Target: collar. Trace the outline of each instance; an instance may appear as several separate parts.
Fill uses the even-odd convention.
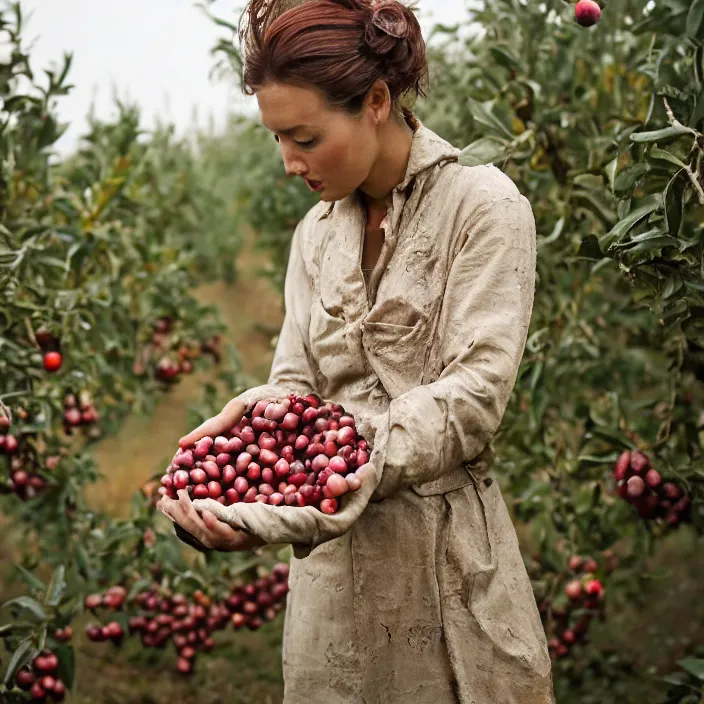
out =
[[[404,179],[393,189],[393,193],[405,191],[414,180],[422,173],[441,163],[457,161],[461,151],[453,146],[426,127],[418,119],[418,127],[413,135],[409,159]],[[332,212],[337,202],[325,203],[317,219],[321,220],[327,218]]]

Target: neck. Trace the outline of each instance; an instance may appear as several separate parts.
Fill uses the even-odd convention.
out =
[[[379,142],[381,146],[381,150],[367,178],[359,188],[368,207],[380,206],[385,210],[387,197],[395,187],[403,181],[406,173],[410,156],[413,133],[408,124],[390,119],[379,132]]]

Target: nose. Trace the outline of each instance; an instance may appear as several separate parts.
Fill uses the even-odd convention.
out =
[[[289,176],[305,175],[307,172],[307,167],[305,163],[297,153],[295,149],[282,143],[280,145],[282,158],[286,174]]]

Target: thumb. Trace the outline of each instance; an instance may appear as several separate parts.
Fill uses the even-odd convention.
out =
[[[218,520],[225,521],[227,520],[227,507],[213,499],[208,498],[206,499],[194,499],[192,503],[194,508],[200,513],[207,511],[214,515]]]
[[[179,440],[179,446],[183,449],[192,445],[202,438],[208,436],[216,436],[224,433],[228,431],[240,421],[246,410],[245,403],[237,399],[233,399],[227,404],[219,414],[205,421],[199,426],[188,434]]]

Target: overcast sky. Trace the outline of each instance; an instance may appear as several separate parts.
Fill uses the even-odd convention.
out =
[[[22,0],[22,8],[31,16],[26,28],[25,40],[36,40],[31,52],[32,66],[37,75],[52,62],[60,60],[64,51],[74,52],[74,63],[69,77],[74,86],[69,96],[59,99],[59,118],[72,124],[57,146],[62,153],[72,149],[85,127],[85,117],[93,101],[99,117],[106,117],[113,113],[113,85],[121,97],[129,97],[143,108],[143,126],[150,127],[157,116],[176,123],[181,134],[195,121],[203,126],[211,115],[218,125],[228,110],[251,110],[256,107],[231,86],[208,79],[213,62],[210,51],[217,38],[224,35],[192,0]],[[428,28],[435,21],[449,24],[465,17],[465,0],[419,0],[423,28]],[[234,0],[217,0],[211,5],[213,13],[231,20],[236,18],[235,8],[241,5]]]

